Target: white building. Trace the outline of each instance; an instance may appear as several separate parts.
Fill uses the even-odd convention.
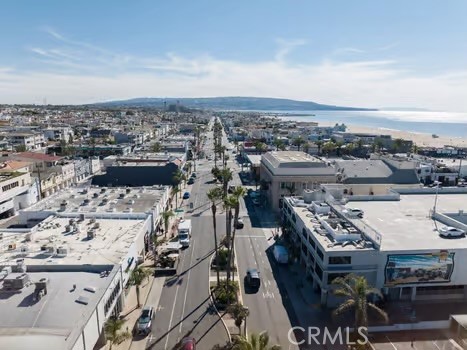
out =
[[[365,276],[371,284],[381,290],[388,302],[438,300],[465,301],[467,297],[467,277],[463,267],[467,261],[467,242],[465,238],[455,239],[447,239],[440,236],[438,229],[447,225],[467,230],[467,194],[450,194],[441,192],[437,199],[436,212],[433,211],[436,196],[433,189],[410,190],[418,194],[400,194],[392,191],[380,196],[353,198],[358,201],[342,202],[343,195],[322,186],[326,192],[306,193],[304,199],[286,198],[282,212],[284,224],[288,229],[304,268],[304,276],[311,278],[316,291],[321,297],[322,304],[332,306],[339,302],[332,294],[332,281],[337,277],[352,273]],[[363,218],[351,218],[344,212],[350,208],[358,208],[363,211]],[[312,202],[313,197],[325,199]],[[431,191],[431,194],[420,194],[424,192]]]
[[[280,210],[283,196],[297,195],[301,195],[305,189],[317,188],[322,183],[336,183],[336,172],[333,166],[315,157],[309,155],[303,152],[291,151],[276,151],[266,153],[262,156],[260,168],[260,179],[264,183],[266,199],[275,211]]]

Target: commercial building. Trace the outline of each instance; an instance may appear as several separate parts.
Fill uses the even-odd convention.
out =
[[[297,195],[302,195],[304,190],[316,188],[323,183],[336,183],[336,173],[335,168],[328,163],[303,152],[293,151],[266,152],[261,159],[260,172],[260,176],[266,198],[274,211],[279,211],[284,196]]]
[[[466,193],[451,194],[445,193],[437,195],[432,189],[406,190],[400,192],[412,192],[412,194],[400,194],[394,191],[381,195],[351,198],[343,192],[343,185],[325,186],[319,191],[307,191],[302,198],[285,198],[282,213],[284,226],[289,233],[298,257],[303,266],[304,276],[312,279],[314,288],[321,296],[322,305],[335,306],[339,301],[332,293],[332,281],[337,277],[352,273],[365,276],[370,283],[382,291],[386,301],[392,302],[407,301],[411,302],[445,300],[466,302],[467,297],[467,277],[463,267],[467,261],[467,238],[450,239],[441,237],[438,230],[445,225],[467,230],[467,208]],[[363,214],[362,218],[348,213],[350,208],[359,208]]]
[[[177,171],[184,167],[186,160],[186,154],[179,153],[157,154],[146,153],[122,157],[108,157],[103,161],[105,169],[105,174],[95,176],[92,180],[92,185],[118,187],[125,186],[134,187],[160,185],[174,185],[174,176]]]
[[[150,221],[148,217],[134,218],[120,213],[118,216],[110,214],[84,218],[68,215],[53,215],[40,222],[22,229],[13,228],[0,230],[3,236],[0,246],[0,263],[4,277],[0,283],[0,300],[2,312],[0,316],[0,342],[5,349],[46,348],[51,350],[76,349],[94,349],[96,343],[104,343],[103,325],[111,315],[118,315],[125,303],[125,289],[128,285],[129,277],[144,249],[144,236],[150,229]]]

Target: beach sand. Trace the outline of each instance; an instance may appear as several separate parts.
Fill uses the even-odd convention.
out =
[[[392,136],[393,139],[399,138],[407,140],[411,140],[419,147],[435,147],[440,148],[444,146],[455,146],[460,147],[467,148],[467,136],[463,138],[438,135],[438,138],[433,138],[431,134],[418,133],[405,131],[395,130],[383,128],[374,128],[362,126],[354,125],[348,125],[347,132],[356,133],[388,134]],[[320,126],[322,125],[320,122]],[[467,135],[467,129],[466,132]]]

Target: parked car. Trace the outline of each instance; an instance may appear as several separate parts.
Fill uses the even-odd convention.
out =
[[[190,337],[186,337],[181,340],[181,350],[196,350],[196,341],[195,339]]]
[[[185,192],[183,195],[183,199],[189,199],[190,197],[190,193],[189,192]]]
[[[194,184],[195,181],[194,178],[190,178],[187,182],[188,185],[190,185]]]
[[[352,218],[363,218],[363,214],[364,214],[363,210],[356,208],[348,208],[344,210],[343,209],[343,213],[349,217]]]
[[[238,229],[242,229],[244,227],[244,223],[242,218],[238,218],[238,219],[235,224],[237,230]]]
[[[148,307],[144,307],[139,318],[138,319],[136,327],[137,334],[142,334],[146,335],[150,333],[152,324],[152,320],[154,317],[154,308],[151,306],[146,306]]]
[[[251,269],[247,269],[247,270],[245,278],[245,285],[250,288],[255,289],[259,289],[260,285],[261,285],[260,274],[258,270],[253,268],[249,268]]]
[[[440,227],[439,232],[440,236],[449,238],[454,237],[465,237],[466,233],[464,230],[453,227],[447,226],[445,226],[441,228]]]
[[[260,200],[258,198],[254,198],[253,200],[253,204],[257,206],[261,205],[260,204]]]
[[[197,176],[197,175],[194,171],[191,175],[191,177],[196,178]]]

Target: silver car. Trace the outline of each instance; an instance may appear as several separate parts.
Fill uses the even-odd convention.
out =
[[[150,333],[152,325],[152,321],[154,317],[154,308],[151,306],[146,306],[148,307],[144,307],[139,318],[137,322],[136,328],[137,334],[142,334],[146,335]]]
[[[464,230],[453,227],[447,226],[445,226],[440,229],[439,228],[439,232],[440,236],[448,238],[455,237],[465,237],[466,233]]]

